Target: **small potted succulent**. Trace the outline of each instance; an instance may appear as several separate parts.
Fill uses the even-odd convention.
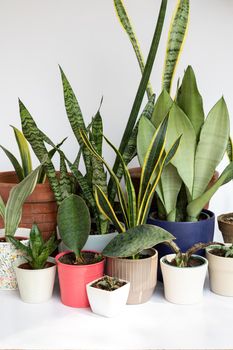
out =
[[[16,277],[13,265],[15,261],[25,254],[21,251],[20,251],[10,242],[9,237],[15,236],[22,240],[22,243],[27,244],[29,235],[30,229],[18,227],[21,219],[23,205],[26,199],[33,191],[36,185],[38,176],[42,167],[40,166],[33,171],[23,180],[18,184],[13,187],[10,192],[9,198],[5,206],[5,204],[0,196],[0,214],[3,219],[5,228],[0,230],[0,289],[17,289],[17,284]]]
[[[194,304],[199,302],[202,300],[204,283],[206,275],[208,263],[207,259],[194,253],[214,243],[198,243],[183,253],[174,241],[171,241],[167,243],[176,254],[169,254],[161,258],[160,261],[164,285],[165,298],[169,301],[176,304]]]
[[[86,287],[87,289],[87,293],[91,309],[95,313],[104,316],[108,317],[112,317],[118,314],[126,304],[128,297],[129,292],[130,284],[129,282],[115,277],[105,276],[101,278],[89,283]]]
[[[206,250],[206,256],[208,260],[209,264],[209,268],[210,286],[211,289],[214,293],[226,296],[233,296],[233,244],[224,244],[226,245],[219,244],[209,246]]]
[[[94,251],[82,251],[90,233],[91,225],[90,213],[84,200],[78,195],[71,194],[71,195],[64,199],[60,205],[58,211],[58,226],[61,237],[64,243],[71,251],[66,251],[61,253],[56,256],[56,260],[58,267],[58,272],[61,296],[62,303],[68,306],[75,307],[88,307],[89,305],[86,290],[86,284],[94,280],[103,276],[105,260],[102,255]]]
[[[46,241],[44,241],[41,233],[36,224],[34,223],[30,232],[28,247],[12,236],[8,236],[9,241],[20,251],[25,252],[24,258],[27,261],[15,267],[18,286],[21,298],[24,302],[31,303],[41,303],[50,299],[52,295],[56,271],[56,264],[52,262],[48,259],[57,247],[59,242],[56,238],[55,233]]]

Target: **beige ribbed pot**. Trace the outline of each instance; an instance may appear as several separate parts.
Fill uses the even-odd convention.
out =
[[[210,247],[206,249],[206,256],[208,260],[209,264],[209,268],[210,286],[211,289],[214,293],[226,296],[233,296],[233,258],[227,257],[221,257],[210,253],[211,247]]]
[[[151,248],[143,251],[142,254],[150,256],[144,259],[134,259],[136,260],[121,258],[107,258],[107,264],[106,271],[107,275],[119,278],[130,282],[130,290],[127,302],[127,304],[139,304],[147,302],[153,294],[157,281],[157,274],[158,254],[155,249]]]
[[[223,214],[219,216],[218,215],[217,221],[218,219],[218,224],[219,228],[222,233],[223,237],[225,243],[233,243],[233,221],[227,221],[227,219],[232,218],[233,218],[233,213],[226,213],[228,214]]]

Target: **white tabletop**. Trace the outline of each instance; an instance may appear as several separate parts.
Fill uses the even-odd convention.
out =
[[[94,314],[88,309],[76,309],[64,306],[59,299],[58,287],[56,286],[53,298],[47,303],[35,305],[23,303],[20,299],[17,291],[0,291],[0,349],[112,349],[233,349],[233,298],[223,297],[216,295],[209,291],[208,286],[205,287],[203,303],[190,306],[181,306],[169,303],[164,299],[162,283],[158,283],[154,294],[151,300],[145,304],[126,306],[123,312],[114,318],[105,318]]]

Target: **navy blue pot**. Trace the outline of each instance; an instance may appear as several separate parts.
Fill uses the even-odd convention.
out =
[[[207,243],[213,241],[215,222],[215,217],[214,213],[208,210],[203,210],[203,213],[207,214],[207,218],[203,220],[196,222],[172,222],[155,219],[150,215],[148,219],[147,223],[158,226],[166,230],[176,237],[175,241],[182,251],[183,253],[192,246],[197,243],[202,242]],[[174,253],[170,248],[163,244],[156,245],[156,249],[159,253],[159,257],[172,253]],[[197,254],[204,256],[204,250],[197,252]]]

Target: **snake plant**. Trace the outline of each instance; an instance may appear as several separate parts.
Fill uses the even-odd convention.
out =
[[[125,194],[117,177],[113,170],[103,158],[96,151],[92,144],[89,140],[85,131],[80,131],[80,134],[84,143],[91,154],[100,162],[104,164],[116,186],[118,199],[119,200],[121,221],[120,220],[107,196],[98,184],[95,185],[95,196],[96,202],[100,211],[108,220],[112,222],[119,232],[123,232],[126,230],[146,223],[151,203],[158,183],[162,173],[172,160],[176,154],[181,139],[181,135],[177,138],[167,151],[165,149],[165,142],[168,123],[168,117],[166,117],[161,124],[156,132],[152,136],[142,167],[142,171],[140,185],[139,193],[137,197],[135,191],[127,166],[122,156],[119,152],[110,142],[106,137],[105,139],[110,146],[115,152],[119,158],[123,169],[125,183],[126,185],[126,194]]]
[[[29,239],[29,245],[27,246],[22,243],[18,240],[11,236],[7,236],[10,242],[19,250],[25,253],[24,257],[28,262],[32,269],[44,269],[49,256],[53,253],[58,246],[59,242],[56,238],[56,234],[54,232],[52,235],[46,242],[44,241],[41,233],[37,225],[33,224],[30,232]]]
[[[5,234],[7,236],[14,236],[20,222],[22,214],[22,208],[24,203],[26,199],[33,191],[37,183],[38,177],[41,170],[43,163],[47,160],[43,160],[41,165],[39,166],[18,184],[11,189],[9,197],[6,206],[0,196],[0,214],[2,217],[4,222]]]
[[[219,178],[211,188],[207,188],[215,170],[226,152],[229,136],[229,117],[227,107],[224,98],[221,98],[210,111],[205,119],[202,98],[197,87],[196,79],[192,68],[188,66],[175,100],[172,100],[167,91],[163,90],[156,102],[152,118],[150,120],[143,118],[139,126],[138,140],[137,140],[139,160],[142,165],[146,150],[149,146],[148,135],[151,135],[157,128],[162,119],[169,113],[169,120],[167,134],[167,149],[171,146],[178,135],[182,134],[179,150],[176,156],[164,170],[157,188],[159,217],[171,221],[197,221],[200,213],[205,205],[219,188],[222,185],[230,181],[233,176],[233,161],[226,167]]]

